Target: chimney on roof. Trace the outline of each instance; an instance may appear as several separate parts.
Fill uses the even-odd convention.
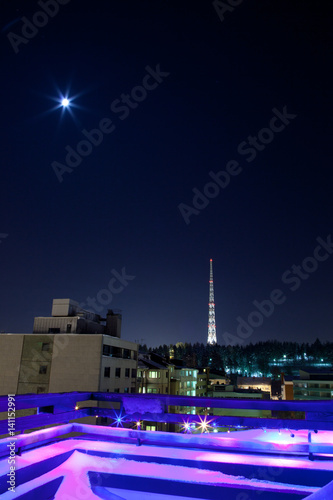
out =
[[[106,334],[114,337],[121,338],[121,329],[122,315],[119,313],[114,313],[113,310],[108,310],[107,316],[106,319]]]

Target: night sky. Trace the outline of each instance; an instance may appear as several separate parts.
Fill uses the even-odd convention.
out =
[[[207,342],[209,259],[213,259],[218,344],[255,342],[271,339],[307,342],[332,340],[333,311],[332,302],[333,249],[332,244],[332,106],[330,2],[231,0],[214,5],[212,1],[112,0],[46,2],[6,0],[2,4],[1,222],[0,227],[0,331],[31,333],[34,316],[50,316],[53,298],[71,298],[87,305],[104,315],[109,307],[123,312],[123,339],[138,340],[151,346],[181,342]],[[264,302],[266,317],[252,312],[272,295],[275,304]],[[257,326],[237,330],[240,319],[248,320]],[[72,101],[67,109],[58,105],[65,95]]]

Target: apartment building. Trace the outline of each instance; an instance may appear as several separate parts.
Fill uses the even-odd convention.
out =
[[[333,370],[326,369],[320,370],[312,368],[308,368],[299,371],[299,378],[293,380],[293,398],[296,400],[328,400],[333,399]]]
[[[138,392],[141,393],[170,394],[170,382],[172,370],[171,371],[172,365],[168,363],[160,356],[154,353],[149,354],[143,353],[139,353],[138,362],[138,371],[137,384]]]
[[[107,317],[103,319],[94,314],[80,308],[77,302],[67,299],[54,299],[51,318],[34,318],[34,333],[26,334],[0,334],[0,394],[14,393],[18,394],[78,391],[98,391],[130,393],[136,392],[138,344],[121,339],[121,315],[109,311]]]

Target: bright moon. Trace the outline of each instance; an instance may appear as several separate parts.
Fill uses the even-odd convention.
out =
[[[69,104],[69,100],[67,98],[63,98],[61,102],[61,103],[63,107],[67,107]]]

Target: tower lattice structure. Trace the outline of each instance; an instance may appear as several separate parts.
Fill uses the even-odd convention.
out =
[[[208,325],[208,335],[207,344],[213,345],[217,343],[216,331],[215,314],[214,292],[213,273],[213,262],[210,258],[210,269],[209,292],[209,302]]]

